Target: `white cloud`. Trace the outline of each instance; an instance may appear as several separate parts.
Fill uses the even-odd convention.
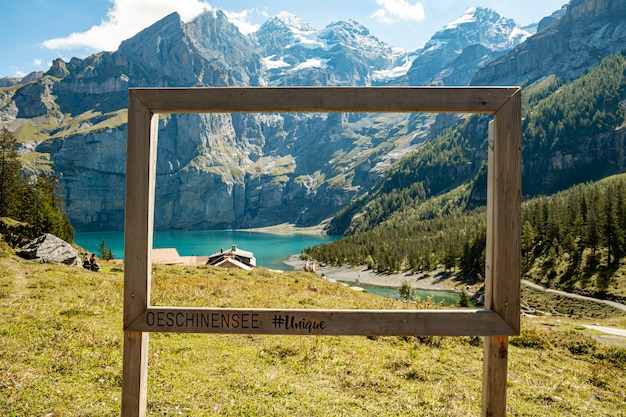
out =
[[[250,22],[250,10],[244,10],[239,12],[224,11],[229,21],[234,24],[238,28],[240,32],[244,34],[248,34],[254,32],[259,29],[260,25],[256,24]]]
[[[43,63],[41,59],[37,59],[37,58],[33,60],[33,65],[36,67],[41,67]]]
[[[376,0],[377,4],[382,7],[374,12],[371,17],[378,19],[386,23],[391,23],[398,20],[398,19],[408,21],[414,20],[415,21],[420,21],[425,19],[425,11],[422,3],[418,2],[412,5],[406,0]]]
[[[199,0],[177,0],[173,2],[169,0],[111,0],[113,4],[106,17],[99,25],[95,25],[85,32],[72,33],[66,37],[50,39],[43,42],[45,48],[56,51],[64,50],[87,49],[98,51],[115,51],[122,41],[131,37],[143,29],[176,10],[180,14],[183,21],[189,21],[205,10],[213,10],[212,6],[207,2]]]
[[[26,76],[27,75],[26,71],[25,73],[21,67],[13,66],[11,66],[11,70],[13,71],[15,77],[22,78]]]

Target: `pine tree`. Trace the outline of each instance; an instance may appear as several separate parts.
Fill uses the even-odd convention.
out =
[[[99,248],[99,254],[101,259],[108,261],[114,259],[114,257],[111,249],[107,247],[105,241],[103,240]]]
[[[16,148],[16,139],[12,133],[4,126],[0,132],[0,217],[16,217],[17,205],[17,201],[20,194],[21,187],[24,181],[21,174],[21,165]]]
[[[527,272],[529,270],[532,263],[534,246],[535,244],[535,233],[531,223],[527,219],[522,226],[522,238],[521,245],[523,260],[522,268],[523,272]]]

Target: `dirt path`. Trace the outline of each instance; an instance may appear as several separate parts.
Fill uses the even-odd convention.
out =
[[[599,331],[605,333],[619,336],[626,337],[626,329],[615,328],[611,327],[595,325],[582,325],[585,327],[590,329]]]
[[[522,284],[534,289],[535,289],[560,295],[566,297],[593,302],[604,304],[621,310],[626,311],[626,305],[608,300],[604,300],[586,296],[570,293],[563,291],[547,288],[527,280],[521,280]]]

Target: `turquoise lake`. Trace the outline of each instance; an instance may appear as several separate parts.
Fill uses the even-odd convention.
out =
[[[229,249],[234,244],[240,249],[253,252],[257,262],[257,266],[274,269],[287,270],[292,268],[282,262],[291,255],[300,253],[304,248],[331,241],[339,237],[333,236],[295,233],[275,234],[255,232],[240,230],[207,230],[205,231],[158,231],[154,232],[153,248],[176,248],[180,256],[207,256],[218,252],[222,249]],[[76,243],[90,252],[98,254],[101,243],[104,239],[107,247],[112,250],[115,259],[122,259],[124,255],[124,232],[76,232],[74,238]]]
[[[427,290],[415,289],[415,295],[422,301],[426,301],[428,297],[432,297],[432,301],[438,304],[442,303],[446,306],[454,306],[458,305],[461,296],[455,292],[435,290]],[[345,284],[352,286],[357,286],[364,289],[366,292],[385,297],[389,297],[399,299],[400,297],[397,288],[391,287],[385,287],[359,283],[359,284],[352,282],[346,282]],[[471,308],[475,306],[470,303]]]
[[[209,231],[160,231],[154,232],[153,248],[176,248],[180,256],[207,256],[220,251],[220,249],[228,249],[234,244],[241,249],[253,252],[259,267],[282,270],[291,270],[291,267],[282,262],[286,259],[308,247],[332,241],[340,237],[334,236],[293,233],[278,234],[255,232],[240,230],[223,230]],[[77,244],[90,252],[99,254],[99,249],[103,239],[108,249],[112,250],[115,259],[122,259],[124,252],[124,232],[75,232],[74,239]],[[432,295],[436,303],[442,302],[446,305],[455,305],[459,299],[459,295],[453,292],[439,291],[426,291],[418,290],[417,295],[423,300]],[[377,295],[397,298],[398,294],[396,288],[371,286],[364,284],[360,284],[366,291]]]

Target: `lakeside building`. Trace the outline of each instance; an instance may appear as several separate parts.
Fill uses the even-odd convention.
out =
[[[166,265],[209,265],[230,268],[236,268],[249,271],[256,267],[256,259],[252,252],[239,249],[236,245],[232,245],[230,250],[219,249],[221,251],[208,256],[180,256],[178,252],[175,248],[156,248],[152,250],[152,263]]]
[[[235,245],[232,245],[231,249],[229,250],[220,249],[220,251],[209,256],[208,260],[205,264],[210,265],[228,268],[237,268],[245,270],[251,270],[256,267],[256,259],[252,252],[247,251],[240,249]]]
[[[151,257],[153,264],[170,265],[202,265],[206,264],[208,260],[208,256],[180,256],[176,248],[153,248]]]

